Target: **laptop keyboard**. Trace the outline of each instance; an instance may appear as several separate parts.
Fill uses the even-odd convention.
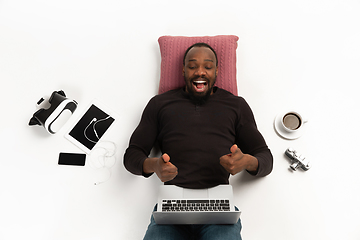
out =
[[[202,200],[165,200],[165,198],[162,202],[162,210],[163,212],[172,211],[230,211],[230,207],[229,200],[227,199],[220,199],[208,200],[210,199]]]

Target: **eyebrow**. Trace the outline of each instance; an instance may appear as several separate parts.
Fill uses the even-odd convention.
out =
[[[213,62],[215,62],[211,59],[206,59],[203,61]],[[190,59],[187,61],[191,62],[189,61],[194,61],[194,62],[198,60],[194,59]]]

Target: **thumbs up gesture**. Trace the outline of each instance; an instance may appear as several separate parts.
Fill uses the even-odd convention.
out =
[[[151,173],[155,172],[158,177],[162,182],[166,182],[171,180],[175,178],[177,176],[178,172],[178,171],[177,167],[170,162],[170,157],[169,155],[165,153],[159,158],[147,158],[144,162],[143,167],[143,171],[146,173]]]
[[[227,154],[221,157],[220,158],[220,164],[232,175],[234,175],[246,169],[246,170],[251,171],[256,171],[258,167],[258,160],[254,157],[248,154],[244,154],[236,144],[234,144],[230,149],[231,154]]]

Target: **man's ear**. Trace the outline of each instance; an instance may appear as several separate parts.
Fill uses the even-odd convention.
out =
[[[182,75],[185,76],[185,66],[183,65],[182,71]]]

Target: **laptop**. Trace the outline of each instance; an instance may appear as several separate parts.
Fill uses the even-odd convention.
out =
[[[158,224],[235,224],[238,220],[241,212],[236,210],[233,201],[233,193],[231,185],[220,185],[212,188],[202,189],[187,189],[172,185],[162,185],[160,188],[158,200],[157,211],[153,212],[154,221]]]

